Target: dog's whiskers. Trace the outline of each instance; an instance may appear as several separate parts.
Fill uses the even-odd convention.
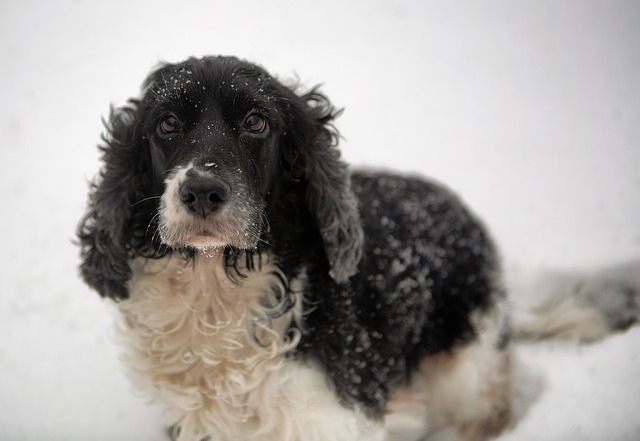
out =
[[[145,232],[145,236],[149,234],[149,230],[153,227],[152,226],[157,220],[160,216],[160,213],[156,213],[151,219],[148,224]],[[158,230],[156,229],[153,234],[153,238],[155,238],[157,234],[159,234]]]
[[[272,247],[275,245],[262,238],[260,234],[249,231],[248,230],[245,234],[245,235],[254,239],[258,242],[262,243],[270,247]]]
[[[131,207],[134,207],[144,202],[151,200],[157,199],[161,199],[162,195],[153,195],[155,196],[150,196],[142,199],[132,204],[131,203]]]

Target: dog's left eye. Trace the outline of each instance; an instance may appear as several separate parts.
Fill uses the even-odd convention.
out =
[[[268,126],[267,120],[263,115],[256,113],[251,113],[245,120],[244,125],[245,129],[255,134],[261,134],[265,132]]]

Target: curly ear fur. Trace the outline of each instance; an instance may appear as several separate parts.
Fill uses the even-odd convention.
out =
[[[297,167],[301,167],[302,178],[306,183],[305,201],[309,210],[315,216],[330,267],[330,276],[338,283],[346,282],[357,270],[362,254],[364,236],[357,206],[357,199],[351,188],[350,175],[347,164],[340,159],[340,153],[337,147],[339,134],[330,124],[333,119],[339,115],[340,111],[336,111],[327,98],[314,89],[299,97],[303,109],[295,109],[292,122],[295,147],[292,151]]]
[[[106,133],[103,137],[105,145],[100,147],[104,166],[91,185],[87,212],[80,223],[77,234],[80,242],[82,262],[80,266],[80,272],[86,283],[98,291],[101,295],[117,300],[128,298],[127,283],[130,277],[129,256],[133,244],[140,242],[145,233],[135,226],[134,206],[143,196],[143,181],[147,178],[148,163],[143,154],[143,140],[137,100],[130,100],[128,105],[111,111],[109,122],[105,124]]]

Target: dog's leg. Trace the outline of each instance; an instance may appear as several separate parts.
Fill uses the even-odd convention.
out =
[[[339,399],[332,384],[316,364],[288,360],[283,362],[276,375],[266,375],[263,385],[268,394],[250,396],[249,400],[254,404],[258,403],[254,416],[246,421],[224,431],[209,426],[208,435],[203,441],[387,441],[386,435],[382,422],[370,419],[359,409],[346,407]],[[198,439],[181,437],[181,427],[177,425],[168,429],[167,433],[171,441],[179,441],[186,439],[193,441]]]
[[[280,397],[282,409],[281,414],[287,418],[282,420],[279,428],[282,432],[276,437],[265,436],[264,441],[287,439],[305,441],[385,441],[386,437],[382,423],[368,418],[361,410],[346,407],[340,402],[333,385],[318,366],[312,363],[294,362],[288,361],[284,367],[282,374],[287,376],[288,380],[280,389]]]
[[[407,403],[413,401],[426,416],[427,430],[433,433],[451,426],[456,426],[460,439],[467,441],[478,441],[488,439],[500,433],[509,422],[510,412],[510,383],[511,369],[508,343],[505,334],[506,321],[501,310],[497,308],[490,313],[485,313],[474,320],[480,331],[478,337],[467,346],[425,358],[414,375],[410,387],[399,394],[394,407],[407,407]]]

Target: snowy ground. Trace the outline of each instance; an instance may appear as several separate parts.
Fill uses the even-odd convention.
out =
[[[541,288],[548,279],[539,274],[575,274],[571,281],[598,269],[640,258],[640,82],[640,5],[634,1],[539,1],[433,2],[413,0],[321,1],[308,4],[299,0],[201,2],[42,0],[1,0],[0,5],[0,159],[3,169],[0,179],[0,269],[3,283],[0,319],[0,439],[9,441],[164,440],[158,411],[134,393],[123,375],[112,339],[112,310],[76,278],[77,250],[71,243],[76,223],[83,210],[87,181],[98,168],[96,146],[109,103],[121,104],[136,93],[149,68],[160,60],[176,61],[193,54],[234,54],[260,63],[283,78],[298,77],[304,84],[324,83],[324,91],[346,110],[339,123],[346,158],[354,163],[421,173],[448,183],[486,220],[502,251],[514,306],[526,309],[554,291]],[[639,440],[640,432],[640,326],[588,346],[560,343],[521,344],[516,348],[518,421],[499,440]]]

